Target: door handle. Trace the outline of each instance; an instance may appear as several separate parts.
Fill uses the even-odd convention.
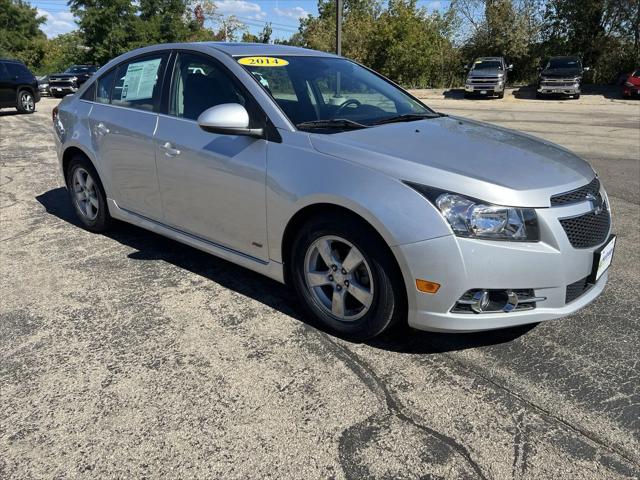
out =
[[[180,155],[181,151],[178,149],[173,148],[172,144],[169,142],[167,142],[160,146],[160,148],[164,151],[166,156],[171,157],[176,157],[174,156]]]
[[[96,125],[96,133],[99,135],[105,135],[109,133],[111,131],[104,125],[105,124],[101,122]]]

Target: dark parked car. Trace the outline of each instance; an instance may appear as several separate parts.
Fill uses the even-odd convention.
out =
[[[56,98],[60,98],[68,94],[76,92],[83,83],[87,80],[97,71],[98,67],[93,65],[73,65],[66,70],[65,72],[52,74],[49,75],[49,93]]]
[[[22,113],[33,113],[35,110],[35,105],[40,99],[37,80],[25,65],[21,62],[16,60],[0,59],[0,108],[15,108]]]
[[[583,76],[583,72],[588,70],[588,68],[583,68],[581,58],[573,56],[560,56],[556,57],[551,57],[540,71],[536,94],[538,98],[548,95],[571,96],[577,100],[581,94],[581,84]]]
[[[630,74],[629,74],[622,86],[622,93],[624,97],[630,98],[634,97],[636,98],[640,98],[640,67]]]
[[[49,78],[48,74],[43,76],[37,76],[36,79],[37,79],[39,92],[41,96],[48,96],[49,94]]]

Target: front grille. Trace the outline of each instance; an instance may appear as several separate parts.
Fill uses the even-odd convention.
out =
[[[599,195],[600,189],[600,183],[598,178],[594,178],[589,184],[574,190],[560,194],[555,195],[551,197],[551,206],[558,206],[571,204],[586,201],[588,193],[596,197]]]
[[[566,289],[565,303],[569,303],[575,300],[584,294],[591,286],[593,285],[587,282],[588,276],[567,286]]]
[[[481,84],[494,83],[498,83],[499,79],[499,77],[473,77],[471,78],[470,78],[468,83],[473,84]]]
[[[570,218],[561,219],[560,222],[571,244],[575,248],[589,248],[603,243],[606,239],[610,229],[611,217],[605,204],[603,208],[597,215],[595,211],[579,216]]]

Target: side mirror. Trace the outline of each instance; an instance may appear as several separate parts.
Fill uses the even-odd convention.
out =
[[[509,64],[507,68],[508,71],[512,71],[513,69],[513,64]]]
[[[214,106],[206,110],[198,117],[197,122],[200,128],[208,132],[221,134],[234,135],[241,135],[261,138],[265,137],[263,128],[253,129],[249,128],[249,116],[247,111],[242,105],[234,103],[227,103]]]
[[[590,67],[584,67],[583,70],[585,72],[589,71],[590,69]]]

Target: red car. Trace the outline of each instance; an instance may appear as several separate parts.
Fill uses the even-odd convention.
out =
[[[640,97],[640,69],[636,69],[633,73],[630,74],[624,83],[622,87],[622,93],[624,97]]]

